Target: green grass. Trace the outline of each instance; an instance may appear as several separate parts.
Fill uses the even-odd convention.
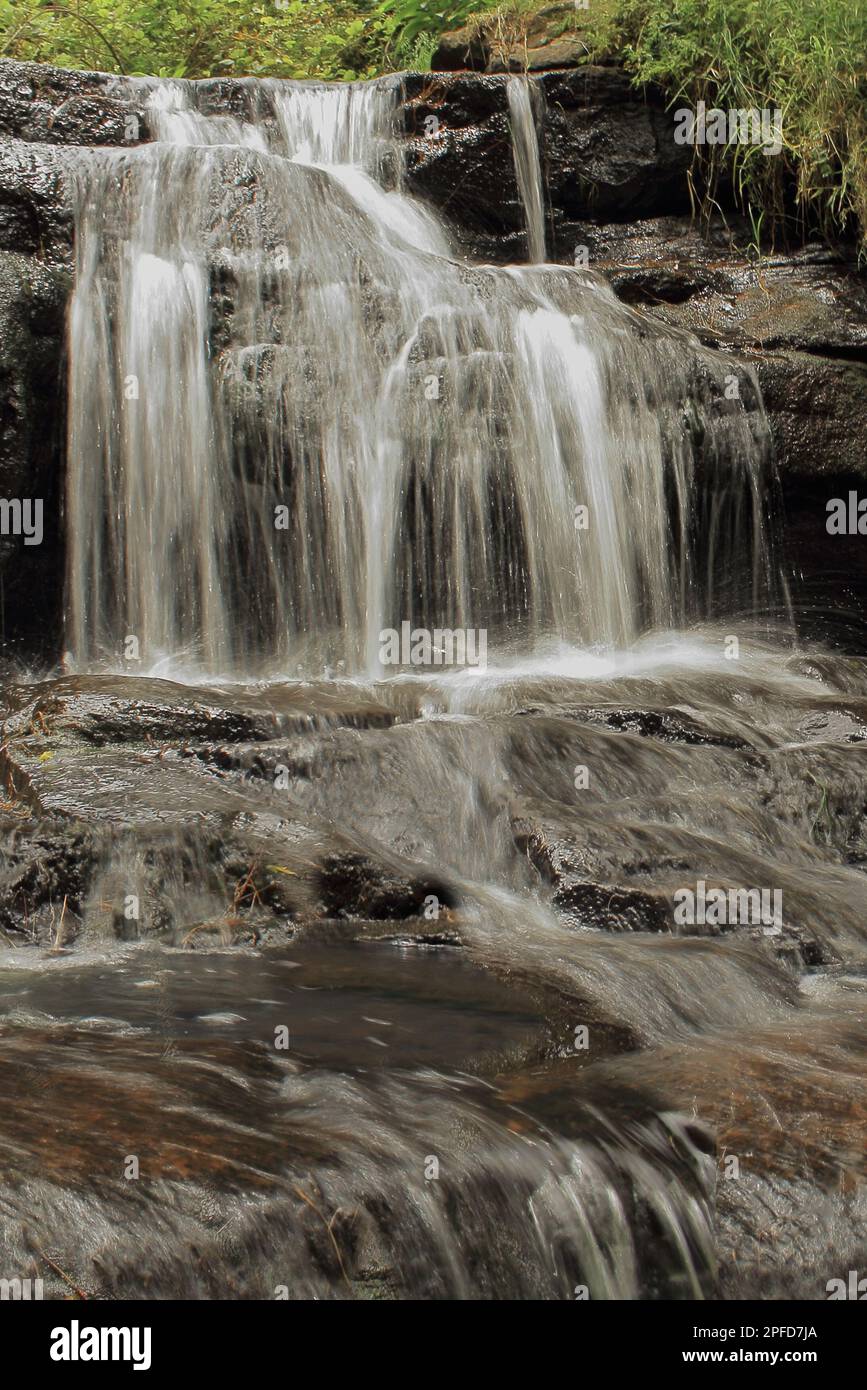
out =
[[[773,235],[819,231],[829,238],[860,235],[862,254],[867,248],[867,5],[864,0],[666,0],[620,0],[616,8],[617,48],[636,80],[660,84],[674,106],[702,101],[723,109],[777,107],[782,113],[783,151],[779,157],[767,157],[755,146],[707,147],[697,155],[705,205],[711,205],[723,171],[731,176],[743,206],[756,226],[763,217],[765,231]]]

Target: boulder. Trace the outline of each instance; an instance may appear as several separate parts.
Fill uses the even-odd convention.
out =
[[[0,64],[0,138],[47,144],[97,146],[134,145],[149,138],[142,102],[131,100],[129,86],[122,79],[101,73],[70,71],[36,63],[2,60]]]
[[[450,71],[465,70],[494,72],[527,71],[533,72],[576,67],[587,63],[592,48],[580,24],[580,11],[572,4],[554,4],[528,16],[509,17],[501,14],[479,19],[463,27],[443,33],[431,61],[431,71]]]

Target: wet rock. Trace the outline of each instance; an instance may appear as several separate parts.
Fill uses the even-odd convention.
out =
[[[867,548],[860,534],[828,535],[828,505],[834,498],[847,500],[853,491],[859,499],[867,494],[867,466],[862,442],[867,431],[867,361],[849,360],[845,355],[831,356],[789,351],[769,353],[756,359],[757,370],[772,427],[781,470],[786,550],[793,575],[792,594],[797,606],[799,629],[806,640],[825,642],[844,650],[864,652],[863,615],[867,601]]]
[[[25,849],[43,824],[56,848],[35,880],[29,851],[10,850],[7,879],[9,928],[42,941],[67,896],[67,934],[129,938],[159,934],[177,946],[264,944],[291,936],[296,922],[337,916],[402,921],[433,905],[417,937],[452,939],[446,915],[457,898],[441,879],[419,873],[408,859],[369,856],[356,850],[351,837],[303,811],[282,786],[276,771],[303,779],[312,776],[311,747],[337,730],[387,730],[396,714],[348,687],[314,691],[272,686],[267,701],[259,692],[201,691],[157,679],[108,677],[63,678],[32,687],[8,686],[5,695],[5,742],[0,753],[0,770],[13,826],[27,825]],[[75,838],[74,826],[86,820],[92,829],[86,856]],[[136,905],[132,915],[123,905],[132,898]]]
[[[30,508],[30,536],[11,533],[0,536],[0,651],[48,656],[59,647],[63,556],[61,537],[61,479],[56,462],[62,446],[65,417],[63,359],[64,312],[68,280],[64,272],[49,267],[29,256],[0,251],[0,496]],[[33,604],[33,593],[41,593],[41,603]],[[0,203],[0,227],[4,214]]]
[[[788,254],[758,255],[750,244],[751,233],[743,218],[735,212],[700,226],[688,217],[667,215],[615,223],[598,219],[554,221],[557,257],[571,261],[576,245],[586,249],[588,266],[604,273],[622,298],[654,308],[666,322],[691,329],[708,344],[769,349],[801,348],[814,353],[858,357],[867,344],[867,284],[846,255],[815,243]]]
[[[645,217],[658,211],[669,213],[687,209],[686,174],[691,152],[674,142],[674,116],[658,92],[636,89],[625,74],[617,68],[590,67],[574,73],[547,73],[539,79],[547,102],[540,137],[549,196],[559,213],[571,219],[588,215],[596,221]]]
[[[46,147],[15,142],[0,145],[0,250],[31,256],[71,269],[72,259],[73,217],[67,173],[69,161],[57,152]]]
[[[755,364],[772,428],[778,463],[784,476],[848,471],[864,473],[863,451],[856,446],[865,428],[864,407],[867,364],[867,282],[845,258],[816,245],[790,255],[750,259],[743,252],[749,234],[735,218],[733,228],[716,221],[703,237],[688,219],[667,217],[620,224],[562,223],[556,231],[558,251],[568,257],[576,245],[586,248],[590,267],[603,273],[623,301],[641,306],[661,320],[695,333],[705,344],[742,354]]]
[[[583,827],[565,814],[559,822],[553,809],[534,813],[526,805],[512,822],[516,845],[524,852],[545,883],[552,887],[552,903],[571,924],[579,928],[616,932],[670,932],[674,929],[671,897],[648,887],[639,887],[624,881],[635,874],[635,865],[621,863],[617,865],[617,849],[607,845],[604,829]],[[607,868],[619,872],[619,881],[599,881]],[[656,864],[657,874],[674,866]]]
[[[6,812],[2,817],[0,836],[0,929],[9,937],[32,944],[68,946],[74,943],[85,915],[86,897],[98,856],[97,839],[90,826],[62,819],[34,821]]]
[[[828,498],[841,495],[834,482],[846,475],[863,489],[867,478],[867,461],[861,444],[867,433],[867,344],[865,340],[863,362],[808,352],[768,353],[756,361],[759,378],[772,425],[780,463],[793,500],[797,503],[795,480],[827,478],[831,486],[826,489]],[[823,506],[822,527],[825,537],[826,564],[840,538],[828,539],[826,524],[829,515]],[[863,327],[867,334],[867,311]]]
[[[743,748],[751,746],[737,736],[708,728],[692,715],[680,710],[622,709],[595,709],[591,707],[567,711],[569,715],[583,722],[601,725],[610,729],[633,733],[667,743],[712,747]]]
[[[540,149],[553,222],[589,216],[595,219],[634,217],[688,209],[687,152],[673,140],[673,117],[658,94],[636,91],[622,70],[589,66],[580,70],[545,73],[539,80],[545,108],[539,124]],[[419,89],[409,84],[403,119],[409,135],[407,181],[413,191],[435,203],[449,221],[462,247],[472,254],[496,253],[495,238],[523,231],[524,213],[517,190],[509,128],[506,77],[443,73]],[[423,135],[425,117],[438,118],[433,135]]]
[[[421,915],[427,901],[437,908],[454,906],[457,896],[443,881],[432,878],[407,878],[392,867],[376,863],[360,853],[327,855],[324,861],[318,879],[326,914],[350,915],[377,920],[386,919],[401,919]]]
[[[863,863],[867,830],[860,706],[842,710],[829,699],[826,707],[801,713],[791,746],[771,750],[721,727],[697,738],[698,720],[679,727],[681,711],[675,711],[675,728],[645,722],[641,710],[569,710],[558,715],[522,713],[513,733],[511,776],[517,793],[509,809],[514,842],[550,892],[552,904],[572,928],[706,937],[733,934],[758,941],[797,974],[846,959],[838,928],[842,916],[849,919],[864,888],[847,867]],[[678,890],[696,891],[699,882],[726,890],[762,886],[780,892],[781,920],[771,932],[749,915],[727,915],[719,925],[701,918],[675,920]],[[805,844],[810,857],[818,856],[815,882],[806,882],[800,868]],[[583,768],[587,778],[573,783],[572,773]],[[696,804],[696,786],[704,790]]]
[[[867,547],[859,534],[830,536],[827,531],[828,503],[833,498],[848,499],[851,490],[863,496],[863,453],[852,447],[854,439],[840,440],[841,457],[848,460],[852,472],[826,471],[830,460],[823,459],[816,478],[797,471],[782,480],[786,514],[785,543],[793,574],[792,595],[798,605],[797,626],[804,640],[825,644],[833,650],[864,653],[865,645],[863,614],[867,608]],[[863,410],[860,398],[853,408],[856,420]],[[811,431],[806,417],[799,420],[806,436]]]
[[[590,882],[573,881],[559,886],[553,900],[556,906],[566,913],[582,927],[610,931],[637,931],[668,932],[672,930],[671,904],[661,895]]]
[[[0,656],[54,657],[60,646],[60,609],[64,558],[61,521],[63,476],[60,464],[65,440],[65,309],[70,286],[71,218],[61,162],[29,145],[0,145],[0,495],[15,504],[41,510],[41,526],[28,537],[11,532],[0,537]],[[35,591],[43,596],[38,606],[32,602]],[[31,522],[39,515],[32,509]]]
[[[49,144],[84,145],[133,145],[149,137],[144,113],[140,104],[133,101],[122,80],[107,74],[71,71],[35,63],[1,60],[0,65],[0,137]]]
[[[501,234],[522,235],[524,216],[511,154],[503,83],[494,78],[478,79],[490,84],[487,92],[496,99],[497,111],[478,124],[467,123],[464,127],[445,125],[432,137],[417,137],[407,142],[407,186],[415,193],[442,209],[462,247],[471,254],[486,247]],[[503,159],[504,150],[510,157]]]
[[[713,1239],[718,1259],[713,1297],[825,1300],[828,1280],[864,1268],[867,1245],[867,1211],[860,1137],[866,1099],[860,1056],[864,1043],[864,1020],[853,1011],[849,1027],[827,1012],[831,987],[802,1016],[802,1026],[747,1027],[722,1036],[628,1054],[578,1072],[570,1060],[552,1063],[506,1082],[508,1096],[547,1123],[562,1124],[570,1106],[577,1116],[588,1103],[623,1106],[626,1114],[653,1096],[692,1118],[686,1126],[677,1113],[667,1116],[679,1149],[692,1141],[698,1163],[709,1157]]]
[[[22,690],[19,698],[12,691],[6,696],[12,707],[6,726],[14,734],[41,737],[57,746],[69,740],[83,740],[92,745],[131,744],[169,745],[202,738],[242,741],[271,737],[275,728],[275,717],[229,706],[190,694],[190,688],[166,681],[107,676],[81,680],[73,677]]]
[[[386,727],[395,721],[395,713],[372,699],[361,697],[350,686],[300,690],[296,685],[270,686],[267,698],[255,690],[198,690],[193,686],[131,674],[63,678],[27,686],[5,686],[6,726],[12,735],[59,741],[82,740],[94,745],[125,744],[165,745],[187,750],[192,743],[200,744],[202,760],[235,766],[235,760],[225,760],[216,741],[240,745],[267,741],[282,733],[302,733],[335,727]]]

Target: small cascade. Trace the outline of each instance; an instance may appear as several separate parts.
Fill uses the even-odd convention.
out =
[[[529,262],[542,263],[546,258],[545,219],[543,188],[539,149],[533,104],[533,92],[527,77],[511,77],[508,82],[507,93],[511,121],[513,154],[517,180],[526,219]]]

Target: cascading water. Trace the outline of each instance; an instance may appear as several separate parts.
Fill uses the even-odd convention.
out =
[[[535,264],[546,260],[545,217],[541,168],[532,97],[534,91],[527,78],[511,77],[506,88],[511,121],[513,153],[518,186],[526,217],[529,260]]]
[[[399,143],[391,132],[398,85],[386,82],[338,88],[260,83],[256,122],[199,113],[195,84],[170,83],[151,89],[147,104],[157,140],[132,151],[90,153],[79,169],[77,279],[70,320],[68,644],[77,667],[116,662],[132,636],[146,670],[168,658],[207,672],[378,672],[381,632],[407,623],[427,629],[486,629],[490,650],[530,651],[551,637],[585,647],[623,647],[648,629],[669,629],[732,604],[766,601],[769,570],[759,502],[766,433],[755,384],[745,369],[732,400],[730,365],[683,334],[655,328],[618,302],[595,274],[558,267],[500,269],[457,263],[433,212],[400,193]],[[532,259],[544,255],[538,156],[528,83],[509,83],[519,178],[528,212]]]

